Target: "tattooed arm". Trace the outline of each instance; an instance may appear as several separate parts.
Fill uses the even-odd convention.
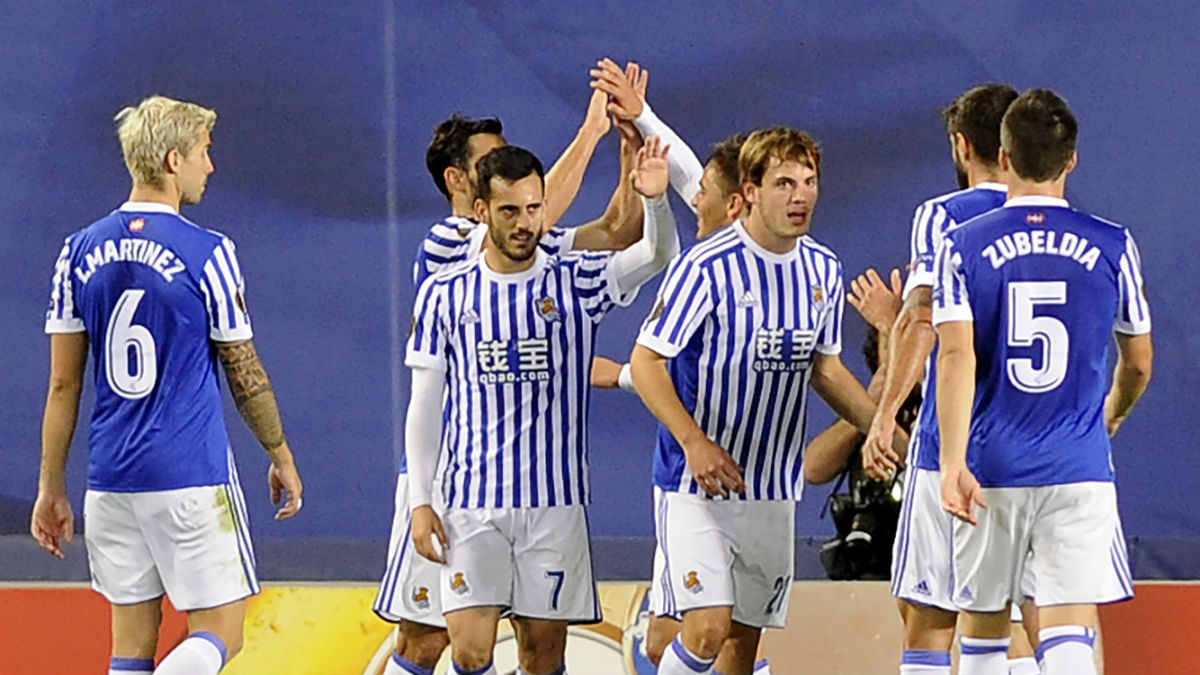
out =
[[[216,348],[237,408],[245,423],[266,451],[272,463],[268,478],[273,502],[278,504],[283,494],[287,492],[287,501],[276,515],[276,521],[292,517],[301,507],[302,485],[293,456],[285,436],[277,402],[268,376],[255,348],[252,340],[226,343],[216,343]]]

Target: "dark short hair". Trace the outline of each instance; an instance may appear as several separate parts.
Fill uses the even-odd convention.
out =
[[[1000,144],[1000,127],[1005,112],[1018,95],[1014,87],[1001,83],[986,83],[971,87],[941,111],[949,134],[962,133],[983,163],[992,167],[998,163]]]
[[[435,127],[434,134],[426,153],[426,166],[440,192],[448,199],[450,195],[444,179],[445,170],[451,166],[464,170],[469,169],[466,165],[469,155],[469,139],[476,134],[502,134],[502,125],[499,119],[495,118],[474,119],[465,117],[462,113],[454,113],[451,117],[441,122]]]
[[[478,160],[476,167],[478,175],[476,190],[476,197],[485,201],[490,201],[491,193],[491,179],[496,178],[512,183],[535,173],[544,184],[544,171],[542,163],[532,152],[517,146],[503,146],[493,150]]]
[[[741,148],[747,137],[743,132],[726,137],[711,147],[711,153],[707,162],[715,167],[720,186],[724,196],[741,193],[741,183],[739,179],[739,168],[738,161]]]
[[[1003,146],[1008,154],[1014,170],[1022,179],[1038,182],[1044,182],[1055,178],[1063,173],[1076,149],[1078,134],[1078,122],[1064,99],[1050,89],[1029,89],[1014,101],[1003,118],[1002,131]]]

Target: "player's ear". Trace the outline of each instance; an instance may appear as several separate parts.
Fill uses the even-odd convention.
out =
[[[488,223],[488,217],[487,202],[481,198],[477,198],[474,203],[474,207],[477,220],[482,223]]]
[[[443,179],[448,189],[452,192],[466,192],[466,172],[453,166],[447,166],[443,172]]]
[[[1078,151],[1073,151],[1064,171],[1064,175],[1071,173],[1077,165],[1078,161]]]
[[[973,149],[970,143],[964,134],[960,132],[955,132],[952,136],[953,144],[957,157],[964,163],[968,162],[972,159]]]
[[[750,181],[744,181],[742,185],[742,194],[744,197],[746,204],[751,206],[757,202],[758,195],[757,194],[757,187]]]
[[[734,192],[727,199],[726,211],[727,219],[731,221],[737,219],[741,213],[745,205],[745,199],[742,194]]]
[[[167,173],[172,174],[177,173],[180,165],[184,159],[182,153],[177,149],[173,148],[169,150],[164,158],[164,165]]]
[[[999,165],[1002,172],[1007,173],[1011,173],[1011,161],[1008,152],[1001,146],[999,153]]]

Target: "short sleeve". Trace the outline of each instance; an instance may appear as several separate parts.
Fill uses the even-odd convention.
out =
[[[446,352],[448,344],[448,310],[443,286],[431,278],[422,284],[418,292],[408,339],[405,363],[409,368],[426,368],[443,371],[449,366]]]
[[[828,263],[831,268],[824,283],[824,291],[827,297],[829,309],[826,311],[818,333],[815,348],[819,353],[830,355],[836,355],[841,353],[841,332],[845,301],[843,276],[840,262],[831,259]]]
[[[598,322],[615,306],[627,306],[633,302],[637,295],[637,289],[622,294],[612,272],[613,252],[603,253],[580,253],[574,254],[565,260],[564,264],[572,267],[572,280],[575,296],[580,306],[593,322]]]
[[[934,275],[935,257],[937,246],[949,222],[949,215],[942,204],[927,202],[919,207],[914,214],[910,245],[910,255],[909,272],[903,291],[903,298],[907,298],[915,288],[934,285]]]
[[[77,333],[86,331],[86,329],[74,300],[73,285],[71,274],[71,241],[68,237],[64,243],[56,262],[53,275],[49,306],[47,310],[44,330],[48,334]]]
[[[688,343],[715,307],[710,278],[696,262],[685,255],[676,258],[669,268],[661,284],[656,301],[651,313],[643,323],[637,343],[646,347],[668,358],[676,356]]]
[[[574,249],[574,243],[578,228],[565,228],[556,226],[544,233],[538,245],[551,256],[560,256]]]
[[[944,237],[939,244],[935,258],[933,294],[933,323],[937,325],[943,323],[957,321],[973,321],[965,275],[962,270],[962,256],[955,250],[952,238]]]
[[[1123,334],[1136,335],[1149,333],[1151,329],[1150,313],[1146,297],[1140,262],[1140,255],[1132,236],[1126,231],[1126,246],[1119,260],[1118,282],[1119,286],[1119,301],[1114,330]]]
[[[220,241],[204,262],[200,282],[205,301],[209,326],[209,338],[216,342],[233,342],[247,340],[253,337],[250,318],[245,299],[245,286],[233,243],[229,238],[222,236]]]

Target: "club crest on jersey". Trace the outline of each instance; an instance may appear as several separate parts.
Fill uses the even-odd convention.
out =
[[[1025,219],[1027,224],[1039,225],[1044,224],[1046,217],[1044,212],[1032,212],[1027,214]]]
[[[419,609],[426,610],[430,609],[429,589],[423,586],[414,588],[412,595],[412,599]]]
[[[451,591],[458,595],[463,595],[469,592],[469,587],[462,572],[456,572],[452,578],[449,585]]]
[[[811,292],[814,303],[818,304],[824,302],[825,298],[823,290],[819,285],[811,285]]]
[[[683,582],[685,589],[694,594],[698,594],[704,590],[704,588],[698,577],[698,572],[693,570],[686,573],[683,578]]]
[[[144,230],[146,222],[144,218],[137,218],[130,221],[129,227],[130,231],[137,232]]]
[[[561,316],[560,312],[553,298],[547,296],[536,301],[536,307],[539,315],[545,322],[554,322],[560,320]]]

